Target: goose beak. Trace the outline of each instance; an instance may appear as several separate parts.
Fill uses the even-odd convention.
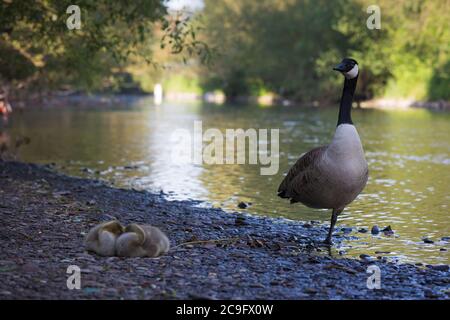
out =
[[[345,72],[346,68],[345,64],[343,63],[341,63],[339,64],[333,68],[333,70],[341,72]]]

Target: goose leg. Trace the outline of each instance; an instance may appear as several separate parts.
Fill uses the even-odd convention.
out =
[[[324,243],[330,245],[332,244],[332,240],[331,239],[335,224],[338,216],[343,210],[341,210],[333,209],[332,213],[330,226],[327,238],[325,239]]]

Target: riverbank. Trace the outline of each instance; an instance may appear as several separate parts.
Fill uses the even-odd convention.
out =
[[[126,105],[146,97],[152,97],[152,95],[143,93],[139,94],[92,94],[74,93],[70,94],[58,93],[54,93],[50,95],[39,97],[33,96],[10,100],[14,110],[15,109],[21,110],[27,107],[32,106],[63,107],[68,105],[75,106],[90,106],[103,107],[117,105]],[[441,100],[437,101],[418,101],[410,99],[389,99],[381,98],[362,101],[357,105],[362,108],[377,109],[400,110],[420,108],[437,111],[450,111],[450,101]],[[242,104],[254,104],[266,106],[302,106],[325,107],[338,103],[328,102],[323,102],[315,101],[304,103],[272,95],[258,96],[240,96],[233,99],[233,103]],[[202,96],[195,93],[184,93],[168,92],[164,97],[168,101],[181,103],[202,101],[214,104],[222,104],[226,102],[224,94],[206,93]]]
[[[439,101],[418,101],[410,99],[375,99],[371,100],[363,101],[359,104],[363,108],[390,109],[388,110],[399,110],[415,108],[420,108],[437,111],[450,111],[450,101],[441,100]]]
[[[408,264],[399,265],[384,261],[341,259],[328,255],[327,250],[321,243],[326,232],[327,225],[314,224],[228,213],[219,209],[197,208],[194,201],[166,201],[162,195],[139,191],[113,188],[99,181],[69,177],[53,171],[48,167],[14,162],[0,162],[0,217],[2,222],[0,232],[2,258],[0,262],[0,299],[201,299],[450,299],[448,265],[421,268]],[[170,237],[172,248],[168,254],[156,259],[136,258],[101,257],[84,252],[83,239],[89,228],[100,222],[115,218],[125,224],[133,222],[152,224],[162,229]],[[66,286],[68,265],[78,265],[81,269],[81,290],[68,290]],[[367,266],[376,264],[381,270],[381,290],[367,289]],[[347,236],[340,225],[335,235],[336,245]]]

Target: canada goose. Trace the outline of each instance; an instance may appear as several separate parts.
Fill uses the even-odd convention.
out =
[[[86,237],[85,244],[87,250],[95,252],[102,256],[111,256],[115,255],[116,240],[119,235],[124,232],[124,228],[118,220],[113,220],[108,222],[102,223],[92,228],[89,232]]]
[[[139,257],[156,257],[169,251],[170,245],[169,239],[167,237],[163,232],[154,226],[146,225],[130,224],[125,228],[125,232],[118,237],[116,244],[116,251],[118,256]]]
[[[351,119],[352,102],[357,82],[359,71],[357,62],[353,59],[346,58],[333,69],[342,73],[345,78],[343,91],[340,104],[337,126],[333,139],[329,145],[314,148],[302,156],[291,168],[279,187],[278,196],[285,198],[290,198],[291,203],[300,202],[309,207],[332,209],[331,223],[325,243],[331,244],[332,233],[338,216],[348,204],[352,202],[365,187],[368,177],[368,167],[358,133]]]

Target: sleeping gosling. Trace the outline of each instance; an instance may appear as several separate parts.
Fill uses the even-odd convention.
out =
[[[135,257],[156,257],[169,251],[170,245],[168,237],[159,229],[150,225],[146,225],[130,224],[125,228],[125,232],[119,236],[116,242],[116,253],[118,256]]]
[[[116,252],[116,241],[118,236],[124,232],[124,227],[116,220],[112,220],[98,225],[92,228],[89,232],[86,237],[85,244],[86,250],[94,252],[102,256],[114,256]]]

